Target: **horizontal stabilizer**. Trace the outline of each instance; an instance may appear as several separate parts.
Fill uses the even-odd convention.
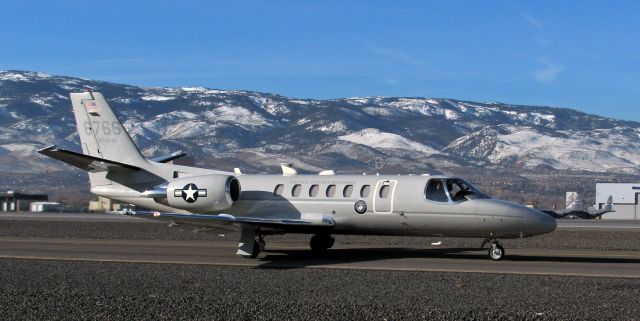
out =
[[[186,156],[187,154],[181,150],[176,152],[175,152],[168,155],[161,156],[149,159],[149,160],[160,163],[167,163],[182,157]]]
[[[38,151],[39,153],[55,159],[64,162],[81,169],[92,173],[112,171],[112,172],[123,171],[137,171],[141,168],[134,166],[125,164],[96,157],[91,156],[79,153],[57,148],[53,145]]]

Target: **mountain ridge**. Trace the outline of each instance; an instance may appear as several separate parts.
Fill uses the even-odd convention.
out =
[[[181,149],[194,157],[197,165],[227,170],[242,166],[244,172],[273,172],[278,170],[280,162],[292,163],[303,171],[313,173],[326,169],[347,173],[439,173],[492,176],[511,175],[513,181],[538,175],[575,175],[609,177],[640,176],[640,123],[609,118],[560,107],[515,105],[500,103],[482,103],[452,99],[409,97],[356,97],[322,100],[285,97],[281,95],[251,91],[210,89],[202,87],[144,87],[28,71],[0,71],[0,172],[25,174],[57,171],[70,172],[71,167],[35,154],[38,149],[54,144],[67,149],[80,150],[68,93],[88,89],[102,92],[145,156],[167,154]]]
[[[0,71],[0,110],[5,128],[0,134],[0,145],[5,153],[25,149],[27,145],[44,144],[52,138],[64,147],[78,147],[73,118],[69,110],[59,111],[60,107],[68,105],[68,92],[89,89],[102,91],[113,106],[133,138],[145,154],[165,153],[174,148],[184,149],[203,159],[221,154],[245,151],[270,154],[290,154],[296,151],[319,153],[329,145],[338,153],[337,146],[358,145],[386,154],[388,158],[427,159],[437,155],[461,166],[516,167],[532,169],[539,165],[547,165],[558,170],[582,171],[602,173],[612,170],[638,174],[640,145],[640,123],[592,115],[566,108],[471,102],[451,99],[408,97],[356,97],[324,100],[291,98],[280,95],[250,91],[207,89],[203,87],[142,87],[27,71]],[[588,163],[589,155],[598,155],[599,163]],[[35,129],[35,135],[23,135],[27,128]],[[437,162],[426,162],[432,169],[440,167]],[[318,165],[304,164],[314,171]],[[378,162],[371,169],[381,170]],[[349,152],[340,152],[349,159]],[[28,120],[36,118],[39,124]],[[561,144],[564,149],[554,148]],[[362,161],[361,157],[352,160]]]

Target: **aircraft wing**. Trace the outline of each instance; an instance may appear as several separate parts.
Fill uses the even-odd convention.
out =
[[[62,149],[58,149],[54,144],[38,151],[39,153],[61,161],[86,171],[96,173],[96,172],[115,171],[140,171],[138,167],[117,162],[104,159],[83,154]]]
[[[562,218],[563,218],[572,214],[578,216],[580,216],[575,214],[583,213],[585,211],[578,211],[569,209],[549,210],[541,209],[538,211],[540,211],[549,215],[557,219]]]
[[[276,218],[263,218],[255,217],[235,216],[228,214],[190,214],[178,213],[146,212],[138,211],[126,214],[131,216],[157,220],[171,221],[172,223],[190,225],[198,227],[239,231],[249,227],[256,228],[260,228],[273,231],[288,231],[314,229],[331,228],[335,226],[335,222],[334,218],[328,215],[317,215],[313,217],[297,219],[292,219],[284,218],[280,219]]]
[[[558,219],[563,218],[570,215],[573,215],[579,218],[585,219],[589,219],[598,218],[604,214],[615,211],[611,210],[566,210],[539,210],[545,213]]]

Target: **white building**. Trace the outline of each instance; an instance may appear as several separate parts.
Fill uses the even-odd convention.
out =
[[[30,211],[33,212],[58,212],[62,211],[62,204],[53,202],[32,202],[30,205]]]
[[[596,186],[596,204],[598,208],[602,208],[610,195],[613,197],[613,208],[616,212],[607,213],[602,216],[602,219],[640,220],[640,206],[639,202],[640,188],[640,183],[598,183]]]

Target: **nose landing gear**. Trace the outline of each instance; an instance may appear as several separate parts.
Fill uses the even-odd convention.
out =
[[[488,254],[490,259],[495,261],[499,261],[505,256],[505,252],[504,248],[500,245],[498,240],[496,239],[487,239],[482,242],[481,248],[484,248],[485,244],[490,243],[491,243],[491,245],[488,250]]]
[[[504,257],[505,253],[504,248],[498,243],[496,242],[492,244],[492,245],[488,252],[489,256],[492,260],[497,261],[501,260]]]

